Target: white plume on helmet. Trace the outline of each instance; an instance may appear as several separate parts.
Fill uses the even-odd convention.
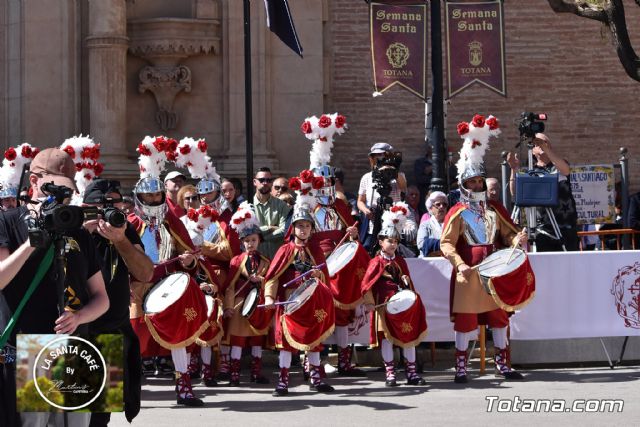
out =
[[[0,197],[18,197],[20,180],[24,165],[30,164],[30,162],[40,150],[27,143],[23,143],[15,148],[11,147],[5,151],[4,157],[0,171]]]
[[[217,174],[216,168],[213,165],[212,160],[207,153],[207,142],[203,139],[196,140],[190,137],[185,137],[179,142],[176,154],[177,158],[175,162],[176,166],[183,168],[187,168],[192,178],[197,179],[212,179],[219,182],[221,177]]]
[[[333,139],[335,134],[342,135],[347,128],[346,118],[337,113],[331,114],[324,114],[319,118],[315,116],[307,117],[301,126],[301,129],[307,139],[314,141],[310,153],[310,168],[313,169],[317,167],[329,164],[332,155]]]
[[[260,235],[260,224],[253,209],[252,205],[245,201],[239,207],[232,217],[230,225],[237,233],[241,240],[242,239],[247,236],[255,233]]]
[[[96,143],[89,135],[86,136],[80,135],[66,139],[59,148],[68,153],[74,162],[76,169],[74,180],[79,193],[77,199],[74,204],[81,200],[88,185],[101,174],[104,168],[102,164],[98,162],[100,155],[100,144]]]
[[[396,202],[390,209],[385,211],[382,216],[382,229],[393,226],[399,234],[406,234],[415,231],[416,226],[414,221],[409,221],[408,219],[409,207],[407,203],[403,202]]]
[[[460,158],[456,164],[458,172],[458,180],[461,185],[466,179],[481,175],[480,170],[484,177],[484,157],[489,147],[489,141],[490,137],[496,137],[501,133],[498,121],[495,117],[490,115],[486,120],[480,115],[475,115],[473,119],[469,123],[463,122],[458,125],[458,133],[464,140],[463,145],[460,151]]]
[[[140,155],[138,161],[141,178],[159,178],[164,169],[168,159],[167,156],[171,151],[171,146],[172,140],[164,136],[158,136],[154,137],[150,136],[146,136],[139,144],[137,150]]]

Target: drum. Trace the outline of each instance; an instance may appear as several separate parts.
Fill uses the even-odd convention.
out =
[[[358,242],[348,242],[336,248],[326,260],[326,264],[330,277],[334,276],[352,261],[355,256],[358,249]]]
[[[314,278],[306,281],[292,293],[287,301],[292,303],[280,307],[278,319],[281,323],[282,330],[287,342],[294,348],[304,351],[308,351],[314,349],[332,333],[335,327],[335,311],[332,293],[328,287]]]
[[[264,304],[264,297],[262,293],[259,289],[254,287],[248,293],[244,300],[241,312],[242,317],[245,318],[255,333],[262,333],[271,325],[271,318],[272,311],[266,310],[262,307],[256,307],[260,304]]]
[[[169,349],[193,343],[196,339],[209,325],[207,318],[207,306],[204,296],[195,281],[186,273],[180,272],[172,274],[157,282],[149,291],[144,299],[143,308],[145,315],[145,321],[153,338],[162,346]]]
[[[293,292],[287,300],[291,304],[287,304],[284,309],[285,314],[289,315],[295,312],[301,308],[311,297],[315,291],[319,283],[316,279],[311,279],[306,281]]]
[[[395,294],[387,301],[386,306],[386,311],[390,314],[398,314],[404,312],[408,310],[413,306],[415,302],[417,297],[416,293],[408,289],[404,289],[406,290],[401,290]]]
[[[221,315],[222,315],[218,300],[212,296],[208,295],[205,295],[205,299],[207,307],[207,315],[209,326],[196,341],[198,345],[206,347],[216,345],[223,334],[223,329]]]
[[[535,276],[528,260],[526,253],[520,249],[503,249],[493,253],[480,263],[477,268],[481,281],[487,293],[491,295],[498,306],[506,311],[514,311],[527,305],[533,297],[535,290]]]

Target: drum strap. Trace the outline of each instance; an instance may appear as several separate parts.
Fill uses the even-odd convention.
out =
[[[51,265],[54,257],[54,248],[52,244],[45,254],[37,269],[36,273],[14,313],[10,319],[5,329],[0,337],[0,350],[3,349],[11,334],[23,309]]]

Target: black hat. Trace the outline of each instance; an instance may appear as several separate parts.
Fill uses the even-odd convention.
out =
[[[104,199],[107,194],[112,193],[118,193],[121,197],[120,186],[120,182],[118,181],[99,178],[92,181],[87,187],[85,191],[84,196],[83,203],[104,203]]]

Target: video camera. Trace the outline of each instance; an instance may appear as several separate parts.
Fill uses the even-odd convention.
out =
[[[59,186],[52,183],[44,183],[41,190],[49,196],[42,202],[38,218],[34,220],[29,229],[29,237],[31,246],[39,248],[46,248],[51,240],[64,236],[70,232],[82,228],[84,222],[97,219],[101,216],[106,221],[114,227],[123,227],[126,223],[126,215],[113,205],[113,199],[105,198],[104,202],[105,208],[93,207],[82,207],[65,205],[64,200],[72,197],[73,190],[65,186]]]
[[[533,138],[536,133],[544,132],[545,126],[543,122],[547,120],[547,114],[543,113],[538,114],[530,112],[523,112],[521,115],[521,119],[519,123],[518,128],[521,137],[526,137]]]
[[[372,172],[372,178],[375,190],[383,197],[387,197],[391,191],[391,182],[396,179],[397,179],[400,166],[402,162],[402,152],[385,152],[382,156],[376,159],[376,163]]]

